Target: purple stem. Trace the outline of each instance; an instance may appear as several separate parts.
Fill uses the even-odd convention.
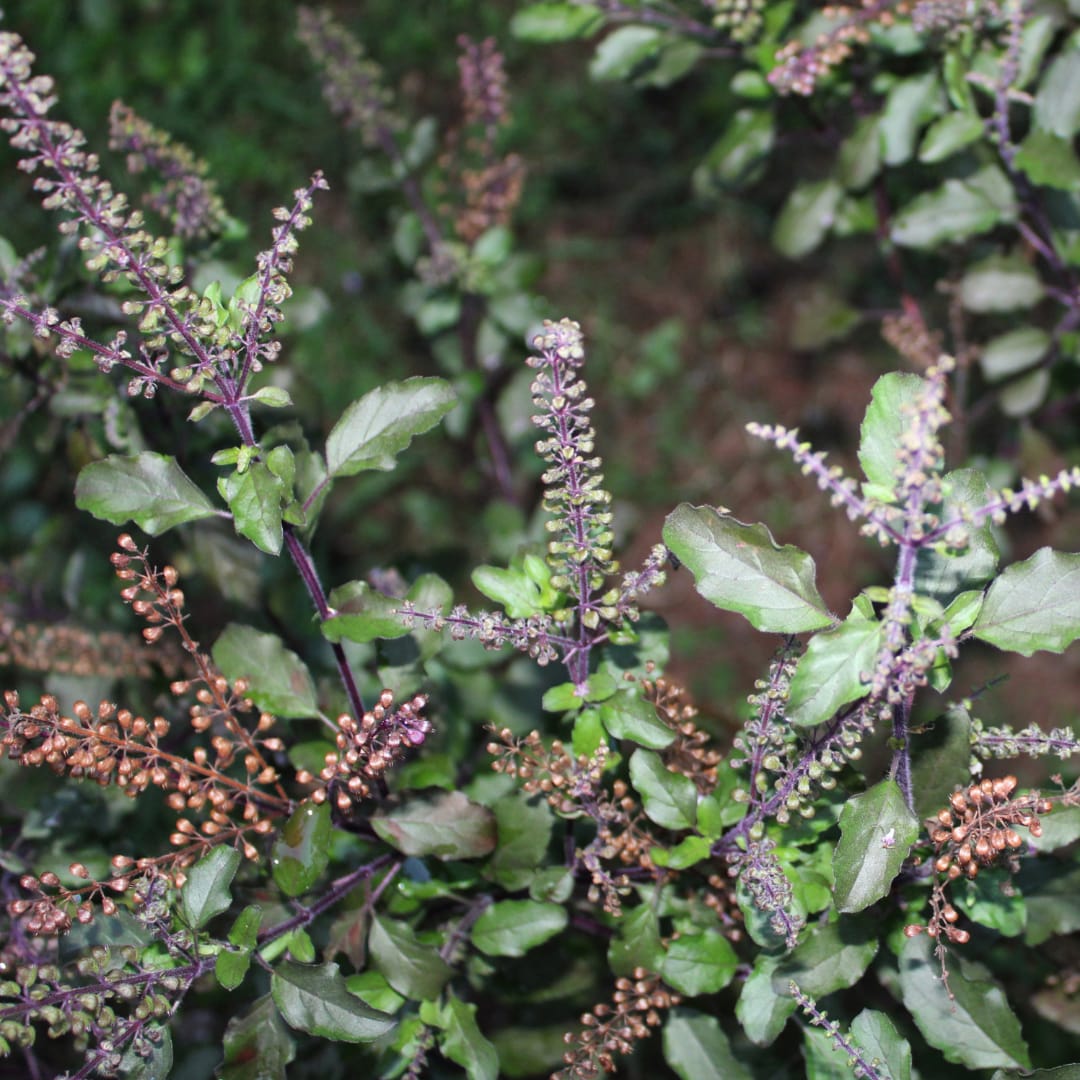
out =
[[[283,523],[283,530],[286,547],[322,622],[332,615],[321,581],[310,553],[297,536],[293,527],[288,523]],[[334,642],[331,647],[338,673],[355,718],[358,722],[364,715],[365,707],[343,647],[340,642]]]

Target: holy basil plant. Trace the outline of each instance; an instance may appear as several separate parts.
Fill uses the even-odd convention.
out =
[[[943,442],[968,364],[910,348],[913,370],[879,378],[863,422],[855,479],[784,426],[749,424],[749,433],[781,449],[893,564],[883,584],[853,588],[841,611],[824,600],[814,559],[742,505],[678,505],[631,570],[615,556],[621,521],[604,475],[579,323],[536,320],[506,224],[520,193],[520,166],[497,145],[506,120],[502,58],[493,42],[462,44],[464,119],[433,156],[431,124],[402,120],[372,59],[325,13],[301,9],[298,32],[323,72],[327,104],[372,156],[352,181],[403,196],[396,253],[415,270],[403,303],[447,375],[378,380],[321,426],[301,422],[281,338],[300,234],[325,180],[318,172],[275,217],[270,244],[246,279],[195,282],[230,225],[202,162],[122,105],[113,112],[113,140],[135,174],[159,178],[134,210],[75,127],[49,117],[57,96],[17,34],[0,33],[0,107],[12,144],[66,238],[57,261],[79,288],[6,260],[0,303],[12,350],[51,350],[62,371],[128,400],[130,428],[102,404],[117,444],[79,460],[73,495],[90,545],[98,522],[123,527],[109,561],[142,639],[50,631],[44,683],[23,667],[2,702],[0,1052],[22,1076],[248,1078],[600,1075],[861,1077],[1075,1075],[1077,905],[1080,786],[1059,773],[1044,791],[998,766],[1019,756],[1070,758],[1080,747],[1072,730],[985,723],[955,668],[963,653],[1061,653],[1080,636],[1080,554],[1048,548],[1011,560],[1003,525],[1080,484],[1080,466],[1002,487],[999,468],[947,467]],[[1055,95],[1072,93],[1068,12],[1015,5],[880,4],[808,15],[797,4],[713,4],[684,16],[676,6],[546,3],[522,8],[512,26],[532,41],[608,32],[597,50],[593,75],[666,85],[707,61],[739,60],[732,91],[745,98],[706,176],[761,168],[790,94],[829,93],[860,104],[820,175],[800,178],[776,224],[779,246],[799,258],[832,235],[871,227],[884,245],[920,250],[986,236],[988,249],[964,253],[955,302],[966,311],[1034,310],[1042,295],[1069,308],[1066,216],[1042,215],[1036,189],[1068,171],[1072,115]],[[483,511],[491,560],[448,582],[456,536],[413,550],[398,510],[427,482],[407,465],[445,420],[456,453],[480,432],[491,489],[517,499],[500,392],[526,387],[536,507]],[[772,662],[721,722],[702,717],[669,666],[673,640],[647,603],[673,572],[775,645]],[[990,367],[1068,343],[1066,317],[1012,328]],[[866,225],[870,185],[903,202],[887,224]],[[354,543],[357,565],[327,555],[328,521]],[[507,372],[514,334],[529,325],[529,357]],[[997,251],[1007,228],[1023,226],[1026,250]],[[12,655],[32,654],[2,607]],[[1022,145],[1001,123],[1031,112]],[[215,641],[204,648],[194,629],[218,621]],[[385,562],[360,542],[381,530]]]

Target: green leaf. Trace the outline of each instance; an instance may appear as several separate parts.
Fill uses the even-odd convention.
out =
[[[218,480],[218,490],[232,511],[236,532],[250,540],[261,550],[272,555],[279,555],[283,542],[282,519],[283,502],[290,496],[283,481],[262,462],[254,462],[243,472],[236,471]]]
[[[362,581],[352,581],[332,591],[328,600],[333,614],[320,625],[326,639],[335,642],[343,640],[366,643],[379,639],[393,639],[405,636],[411,632],[403,617],[397,613],[402,607],[403,599],[385,595]],[[429,573],[419,576],[403,598],[412,602],[419,611],[448,611],[452,601],[452,593],[449,587],[438,575]]]
[[[260,709],[283,717],[314,718],[320,715],[313,682],[306,666],[296,654],[285,648],[283,642],[274,634],[264,633],[245,625],[230,623],[215,643],[212,652],[214,663],[231,684],[242,678],[250,683],[246,694]]]
[[[663,1050],[665,1061],[681,1080],[752,1080],[752,1075],[748,1068],[733,1055],[726,1035],[715,1017],[679,1007],[671,1012],[663,1030]]]
[[[907,162],[913,155],[918,133],[927,122],[943,110],[943,97],[936,71],[926,73],[897,81],[889,91],[880,120],[880,128],[883,150],[883,160],[887,166],[896,166]]]
[[[587,678],[584,695],[579,694],[577,686],[573,682],[562,683],[550,688],[544,692],[541,703],[545,710],[551,712],[566,712],[579,710],[585,702],[594,702],[603,701],[611,697],[616,692],[616,684],[613,677],[608,672],[600,671]]]
[[[510,891],[528,888],[537,875],[537,868],[544,865],[555,819],[547,800],[531,798],[519,790],[496,800],[491,807],[496,819],[498,845],[488,866],[488,873],[492,879]]]
[[[1040,852],[1050,852],[1066,846],[1080,839],[1080,806],[1061,807],[1057,806],[1051,814],[1041,818],[1042,832],[1039,837],[1030,837],[1031,844]]]
[[[485,910],[472,926],[471,939],[477,949],[489,956],[519,957],[558,934],[567,926],[568,913],[562,905],[531,900],[507,900],[493,904]]]
[[[1041,1080],[1080,1080],[1080,1062],[1056,1067],[1043,1069],[1016,1071],[996,1070],[989,1080]]]
[[[114,454],[85,466],[78,475],[75,491],[77,507],[90,513],[97,518],[117,525],[132,521],[150,535],[156,536],[180,524],[214,515],[216,511],[212,503],[178,466],[174,458],[161,454],[145,452],[126,457]]]
[[[1059,27],[1057,19],[1048,12],[1025,20],[1021,36],[1018,70],[1012,85],[1016,90],[1024,89],[1041,73],[1047,50],[1057,34]]]
[[[421,1008],[421,1019],[441,1028],[444,1032],[439,1041],[440,1050],[446,1058],[462,1066],[470,1080],[497,1080],[499,1073],[499,1056],[494,1046],[481,1032],[476,1022],[477,1006],[463,1002],[453,994],[449,994],[446,1002],[439,1011],[437,1020],[428,1014],[432,1003],[425,1003]]]
[[[1028,1050],[1021,1033],[1020,1024],[997,985],[974,976],[972,968],[953,952],[949,958],[948,991],[941,980],[940,963],[932,953],[932,941],[921,935],[905,941],[900,957],[899,983],[905,1005],[926,1041],[942,1052],[947,1061],[966,1065],[973,1069],[995,1068],[1027,1068],[1030,1064]]]
[[[783,875],[791,886],[791,897],[781,906],[767,908],[759,905],[759,897],[751,893],[746,881],[741,876],[736,882],[736,900],[743,917],[747,934],[751,940],[763,948],[769,950],[792,947],[789,940],[793,930],[797,934],[800,927],[804,924],[807,913],[805,890],[798,867],[794,864],[784,865],[773,855],[774,871]]]
[[[471,252],[471,258],[477,263],[491,267],[495,267],[504,262],[510,255],[513,247],[513,234],[506,226],[497,225],[488,229],[475,240]]]
[[[648,817],[657,824],[669,829],[678,830],[692,827],[696,818],[697,788],[689,777],[668,770],[659,755],[647,749],[637,749],[630,760],[630,777],[633,787],[641,797],[643,809]]]
[[[491,853],[496,845],[495,817],[489,809],[471,801],[460,791],[449,792],[437,790],[411,796],[395,808],[381,810],[370,818],[370,822],[377,835],[397,850],[409,856],[434,856],[441,859],[465,859],[482,857]]]
[[[671,848],[657,846],[651,849],[651,858],[655,865],[679,870],[688,868],[711,857],[711,841],[704,836],[690,835]]]
[[[250,400],[272,408],[279,408],[291,406],[292,401],[288,391],[281,387],[275,386],[265,386],[252,394]]]
[[[1051,381],[1050,371],[1043,366],[1000,388],[998,400],[1002,412],[1009,417],[1025,417],[1035,411],[1045,400]]]
[[[1065,139],[1072,139],[1080,129],[1080,52],[1074,46],[1056,57],[1041,80],[1035,99],[1033,111],[1033,121],[1036,128]]]
[[[920,162],[927,164],[935,164],[946,159],[986,135],[983,121],[976,113],[964,111],[948,113],[929,128],[920,145],[918,157]]]
[[[881,146],[880,117],[875,114],[858,119],[851,135],[846,138],[839,151],[837,159],[837,178],[849,192],[864,189],[881,170]]]
[[[812,557],[793,546],[778,547],[765,525],[746,525],[710,508],[682,504],[668,516],[662,533],[667,546],[693,574],[697,591],[715,606],[744,615],[758,631],[794,634],[829,626],[833,621],[814,584],[815,569]]]
[[[790,343],[794,349],[811,351],[818,349],[830,342],[843,339],[860,323],[861,315],[846,300],[823,283],[819,282],[808,287],[806,293],[797,301],[790,331]]]
[[[311,965],[285,961],[276,967],[271,978],[271,991],[273,999],[286,1022],[295,1029],[326,1039],[348,1042],[370,1042],[392,1030],[396,1023],[393,1017],[373,1010],[360,999],[349,992],[336,964]]]
[[[661,88],[669,86],[686,76],[696,65],[704,53],[704,46],[689,38],[676,36],[669,39],[658,54],[654,63],[650,64],[635,81],[638,85]]]
[[[842,919],[833,923],[815,925],[808,930],[797,948],[778,965],[772,977],[773,988],[777,994],[787,993],[788,984],[792,979],[810,996],[819,999],[858,982],[877,953],[879,942],[874,923],[862,920]]]
[[[926,730],[912,740],[912,762],[911,771],[916,813],[920,820],[930,817],[943,807],[957,786],[969,782],[971,751],[969,712],[957,705],[952,705]]]
[[[638,25],[619,27],[601,41],[589,66],[589,73],[594,80],[603,81],[634,78],[656,62],[660,53],[665,47],[669,40],[659,29]]]
[[[295,1059],[295,1045],[285,1026],[271,997],[267,995],[261,998],[242,1016],[231,1018],[224,1033],[224,1062],[218,1074],[219,1080],[287,1080],[286,1066]]]
[[[608,963],[615,976],[630,976],[635,969],[640,967],[658,972],[664,961],[665,951],[660,939],[658,916],[651,904],[643,903],[624,913],[616,925],[616,935],[611,939],[608,949]]]
[[[986,521],[980,526],[967,526],[969,541],[966,547],[958,551],[923,547],[917,555],[915,582],[916,592],[945,604],[962,592],[980,587],[994,575],[1000,558],[1000,552],[990,522]],[[983,474],[971,468],[946,474],[943,478],[944,501],[936,511],[940,520],[949,521],[965,517],[969,512],[986,505],[993,494]],[[958,633],[962,629],[953,625],[953,632]]]
[[[400,613],[401,599],[385,595],[364,581],[353,581],[331,591],[329,602],[333,614],[321,624],[322,633],[329,641],[336,642],[343,640],[365,643],[379,639],[393,639],[406,636],[410,631]]]
[[[980,357],[980,366],[985,377],[991,381],[997,381],[1027,369],[1037,363],[1045,354],[1051,343],[1050,336],[1040,328],[1028,326],[1016,329],[991,339],[985,346]]]
[[[771,152],[775,137],[775,122],[772,110],[757,108],[739,109],[731,119],[724,133],[712,147],[693,174],[693,189],[701,197],[724,194],[730,187],[747,182],[754,177]]]
[[[847,913],[861,911],[889,893],[891,886],[919,833],[919,822],[907,807],[899,787],[894,780],[886,779],[865,792],[846,801],[839,822],[841,838],[832,857],[835,878],[834,895],[839,911]]]
[[[858,455],[861,467],[871,485],[891,491],[895,489],[900,463],[901,439],[909,414],[923,391],[923,380],[915,374],[894,372],[881,377],[874,384],[870,402],[861,426],[861,435]]]
[[[325,870],[329,860],[329,845],[332,833],[330,803],[317,804],[307,800],[297,808],[286,823],[274,845],[272,857],[273,877],[276,884],[287,896],[296,897],[310,890]]]
[[[805,1024],[802,1029],[802,1054],[804,1062],[806,1080],[848,1080],[853,1075],[850,1067],[827,1032]]]
[[[930,250],[949,242],[961,241],[1016,219],[1017,209],[1014,195],[1008,181],[996,166],[987,166],[966,180],[948,179],[940,187],[916,197],[894,216],[891,232],[892,241],[902,246]]]
[[[1017,937],[1025,931],[1027,919],[1025,897],[1013,887],[1012,876],[999,868],[983,868],[976,877],[957,898],[957,905],[964,915],[980,925],[988,927],[1007,937]]]
[[[395,991],[380,972],[371,968],[346,977],[346,984],[349,991],[362,999],[366,1004],[379,1011],[389,1013],[399,1013],[407,998]],[[360,962],[366,962],[366,954],[362,955]]]
[[[591,34],[603,24],[603,14],[595,8],[585,4],[569,3],[535,3],[515,14],[509,23],[512,35],[523,40],[540,43],[548,43],[574,39]]]
[[[242,948],[253,949],[257,943],[257,935],[261,923],[262,911],[258,905],[253,904],[245,907],[235,921],[228,935],[228,939],[231,944]]]
[[[1071,138],[1064,138],[1046,131],[1034,130],[1027,135],[1016,152],[1013,165],[1026,175],[1033,184],[1074,192],[1080,191],[1080,160],[1073,149]]]
[[[649,749],[660,750],[670,745],[676,739],[676,732],[658,718],[655,705],[644,698],[637,687],[620,690],[600,706],[600,716],[606,730],[613,738],[629,740]]]
[[[1027,917],[1024,939],[1027,946],[1040,945],[1054,935],[1068,935],[1080,930],[1080,906],[1076,899],[1080,891],[1080,868],[1065,861],[1047,859],[1026,861],[1017,883],[1025,898]]]
[[[772,241],[777,250],[791,259],[802,258],[819,246],[834,223],[838,207],[844,193],[842,185],[830,178],[814,182],[804,181],[794,187],[780,212],[773,230]]]
[[[117,1075],[123,1076],[125,1080],[162,1080],[172,1074],[174,1057],[171,1033],[167,1025],[156,1023],[148,1023],[141,1033],[145,1040],[142,1045],[150,1048],[148,1053],[142,1053],[129,1043],[121,1059]]]
[[[983,593],[978,590],[970,590],[959,593],[949,604],[940,620],[940,625],[948,625],[954,634],[958,635],[972,626],[982,606],[984,598]]]
[[[744,70],[737,73],[731,80],[729,87],[734,94],[752,100],[764,100],[773,96],[773,90],[764,76],[760,71]]]
[[[768,1046],[777,1038],[797,1006],[787,989],[786,981],[781,992],[774,988],[773,980],[783,958],[761,951],[756,957],[753,969],[742,987],[735,1010],[736,1016],[748,1039],[757,1046]]]
[[[223,949],[215,959],[215,975],[221,986],[227,990],[234,990],[242,983],[250,966],[251,953],[257,943],[257,935],[261,920],[261,908],[256,905],[249,905],[240,913],[228,935],[229,942],[236,947],[238,951]]]
[[[698,934],[682,934],[669,946],[660,972],[665,982],[682,993],[692,996],[714,993],[728,985],[734,975],[738,960],[732,946],[718,930],[707,930]]]
[[[375,389],[350,405],[330,432],[327,441],[327,466],[330,477],[349,476],[370,469],[389,471],[396,467],[396,456],[407,448],[414,437],[431,429],[458,401],[452,387],[444,379],[424,377],[389,383]]]
[[[527,618],[542,611],[542,595],[540,587],[523,570],[505,569],[489,566],[481,566],[474,569],[471,575],[472,582],[482,594],[498,603],[509,617],[514,619]]]
[[[433,296],[421,304],[415,314],[416,324],[421,333],[427,337],[435,337],[457,325],[461,317],[461,300],[459,296],[442,294]]]
[[[408,924],[389,918],[382,918],[373,915],[368,942],[373,962],[393,988],[406,997],[418,1000],[429,1000],[437,997],[453,973],[452,968],[440,955],[437,946],[420,942]]]
[[[599,709],[594,708],[583,708],[574,716],[573,725],[572,748],[575,757],[585,756],[587,758],[592,757],[602,742],[606,740],[607,734],[600,719]]]
[[[1027,656],[1041,650],[1060,653],[1080,636],[1080,554],[1063,553],[1044,547],[1028,559],[1011,565],[992,583],[973,629],[974,636],[1001,649]]]
[[[1043,298],[1044,287],[1035,269],[1021,256],[990,256],[971,267],[961,279],[959,298],[967,310],[980,313],[1008,311],[1031,307]]]
[[[886,1014],[875,1010],[865,1009],[854,1018],[850,1028],[850,1033],[869,1059],[878,1059],[886,1066],[890,1080],[911,1080],[911,1049],[907,1040],[900,1035],[892,1021]]]
[[[853,615],[837,629],[815,635],[810,641],[805,654],[801,657],[790,685],[789,698],[785,714],[788,722],[797,727],[812,727],[829,719],[843,706],[869,694],[869,676],[881,647],[882,626],[877,621],[863,619]]]
[[[550,866],[543,869],[535,870],[532,875],[528,890],[530,898],[535,900],[565,903],[573,893],[574,885],[574,877],[571,868],[556,866]]]
[[[193,929],[201,929],[215,916],[227,910],[231,904],[230,887],[240,865],[241,857],[239,851],[227,846],[216,846],[188,870],[185,883],[181,890],[181,905],[185,922]]]
[[[309,934],[301,928],[296,928],[273,944],[280,943],[282,947],[278,953],[287,951],[293,960],[305,965],[314,963],[316,955],[314,944]],[[260,952],[264,959],[268,959],[266,954],[267,946]]]

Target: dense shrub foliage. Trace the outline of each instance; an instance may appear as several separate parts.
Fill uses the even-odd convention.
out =
[[[144,110],[113,103],[104,157],[74,124],[20,34],[0,32],[0,108],[27,217],[33,192],[59,220],[60,241],[32,251],[0,239],[1,488],[10,499],[2,551],[0,1068],[29,1077],[596,1077],[621,1073],[689,1078],[1080,1075],[1073,1042],[1080,1027],[1080,795],[1073,728],[984,711],[996,690],[961,676],[963,658],[1063,654],[1080,636],[1080,553],[1043,545],[1026,558],[1011,554],[1016,519],[1065,505],[1080,476],[1075,426],[1080,315],[1080,27],[1066,2],[907,0],[822,8],[789,0],[595,1],[494,7],[456,37],[458,97],[433,73],[436,120],[380,66],[378,34],[364,41],[330,9],[298,7],[289,56],[333,131],[345,195],[315,170],[271,216],[268,245],[244,265],[249,220],[199,155]],[[537,220],[558,215],[560,181],[542,160],[586,120],[605,137],[583,89],[580,114],[544,108],[534,86],[517,123],[505,49],[519,49],[553,86],[604,84],[641,117],[640,154],[678,145],[675,183],[703,222],[735,205],[769,229],[779,255],[819,275],[790,339],[836,385],[827,350],[878,327],[892,353],[868,345],[871,392],[846,469],[788,424],[743,417],[744,434],[804,474],[808,495],[847,519],[874,557],[823,587],[814,557],[729,497],[719,462],[704,506],[670,497],[663,520],[623,567],[625,464],[601,456],[647,440],[610,419],[630,411],[693,445],[694,378],[679,359],[680,321],[656,328],[627,378],[612,378],[583,327],[542,300]],[[711,719],[694,705],[655,602],[677,579],[770,644],[766,670],[726,672],[734,694]],[[321,209],[370,216],[378,255],[316,246]],[[663,107],[707,123],[712,146],[687,149],[650,111]],[[385,337],[419,362],[378,371],[350,351]],[[597,42],[584,72],[579,38]]]

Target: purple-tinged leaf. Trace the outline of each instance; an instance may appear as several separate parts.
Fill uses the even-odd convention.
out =
[[[332,830],[329,804],[307,801],[297,808],[286,823],[274,844],[271,861],[274,881],[286,896],[297,897],[310,890],[325,870],[329,859],[329,846]]]
[[[220,1067],[219,1080],[286,1080],[286,1066],[295,1059],[295,1045],[285,1026],[271,997],[267,995],[261,998],[243,1015],[230,1020],[224,1035],[224,1064]]]
[[[489,854],[495,849],[497,839],[494,815],[489,809],[471,801],[460,791],[449,792],[440,790],[412,796],[395,808],[380,811],[370,819],[373,828],[379,837],[405,855],[414,856],[431,855],[441,859],[460,859],[479,858]]]

